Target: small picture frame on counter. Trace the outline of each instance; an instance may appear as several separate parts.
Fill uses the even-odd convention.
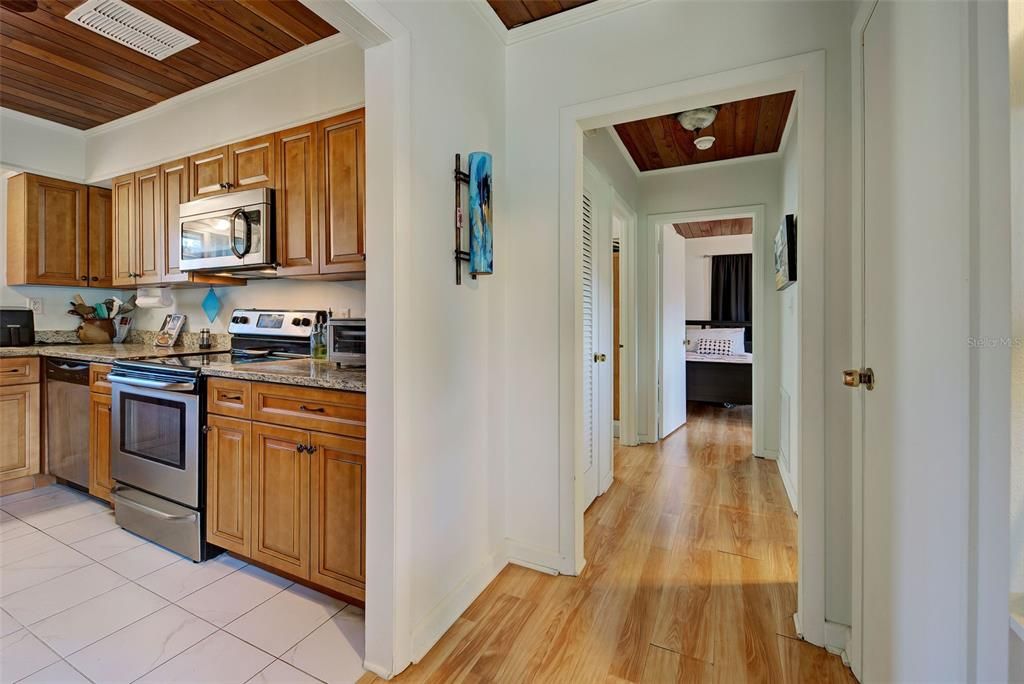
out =
[[[160,347],[173,347],[176,343],[183,329],[187,318],[187,314],[168,314],[155,338],[154,345]]]

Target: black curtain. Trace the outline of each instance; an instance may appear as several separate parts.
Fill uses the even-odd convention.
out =
[[[711,320],[722,321],[750,322],[752,318],[752,254],[747,254],[712,256],[711,285]]]

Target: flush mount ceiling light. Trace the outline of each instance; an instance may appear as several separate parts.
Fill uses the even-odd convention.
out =
[[[684,129],[695,133],[694,144],[698,150],[706,150],[712,147],[715,141],[715,137],[710,135],[698,136],[701,131],[713,123],[717,115],[718,111],[717,107],[711,106],[685,111],[675,116]]]

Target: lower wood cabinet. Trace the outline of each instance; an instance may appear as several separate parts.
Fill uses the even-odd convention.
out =
[[[309,432],[290,428],[253,423],[253,530],[252,557],[256,560],[302,578],[309,579],[309,513],[310,475],[309,456],[304,450],[309,441]]]
[[[31,384],[9,385],[0,386],[0,481],[5,481],[40,473],[40,389],[37,383]]]
[[[112,502],[111,491],[114,486],[111,471],[111,433],[112,399],[111,395],[98,392],[90,392],[89,417],[90,432],[89,443],[89,493],[108,502]]]
[[[207,424],[207,501],[206,530],[208,541],[227,550],[316,585],[361,600],[365,597],[365,441],[358,436],[345,436],[308,428],[285,410],[284,415],[271,417],[256,410],[256,397],[272,395],[267,384],[211,378],[207,391],[229,393],[239,401],[209,400]],[[353,407],[365,403],[365,396],[355,393],[274,386],[305,405],[346,407],[345,425],[365,425],[365,411]],[[247,410],[250,395],[254,401],[253,417],[261,417],[269,422],[234,417]],[[337,427],[328,419],[313,425],[327,429]]]
[[[251,455],[250,451],[252,431],[252,425],[249,421],[209,414],[207,424],[207,537],[210,542],[235,553],[250,556]]]

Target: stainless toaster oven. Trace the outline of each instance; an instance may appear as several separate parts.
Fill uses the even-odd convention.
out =
[[[328,360],[344,366],[362,367],[366,365],[366,318],[334,318],[329,320],[328,329]]]

